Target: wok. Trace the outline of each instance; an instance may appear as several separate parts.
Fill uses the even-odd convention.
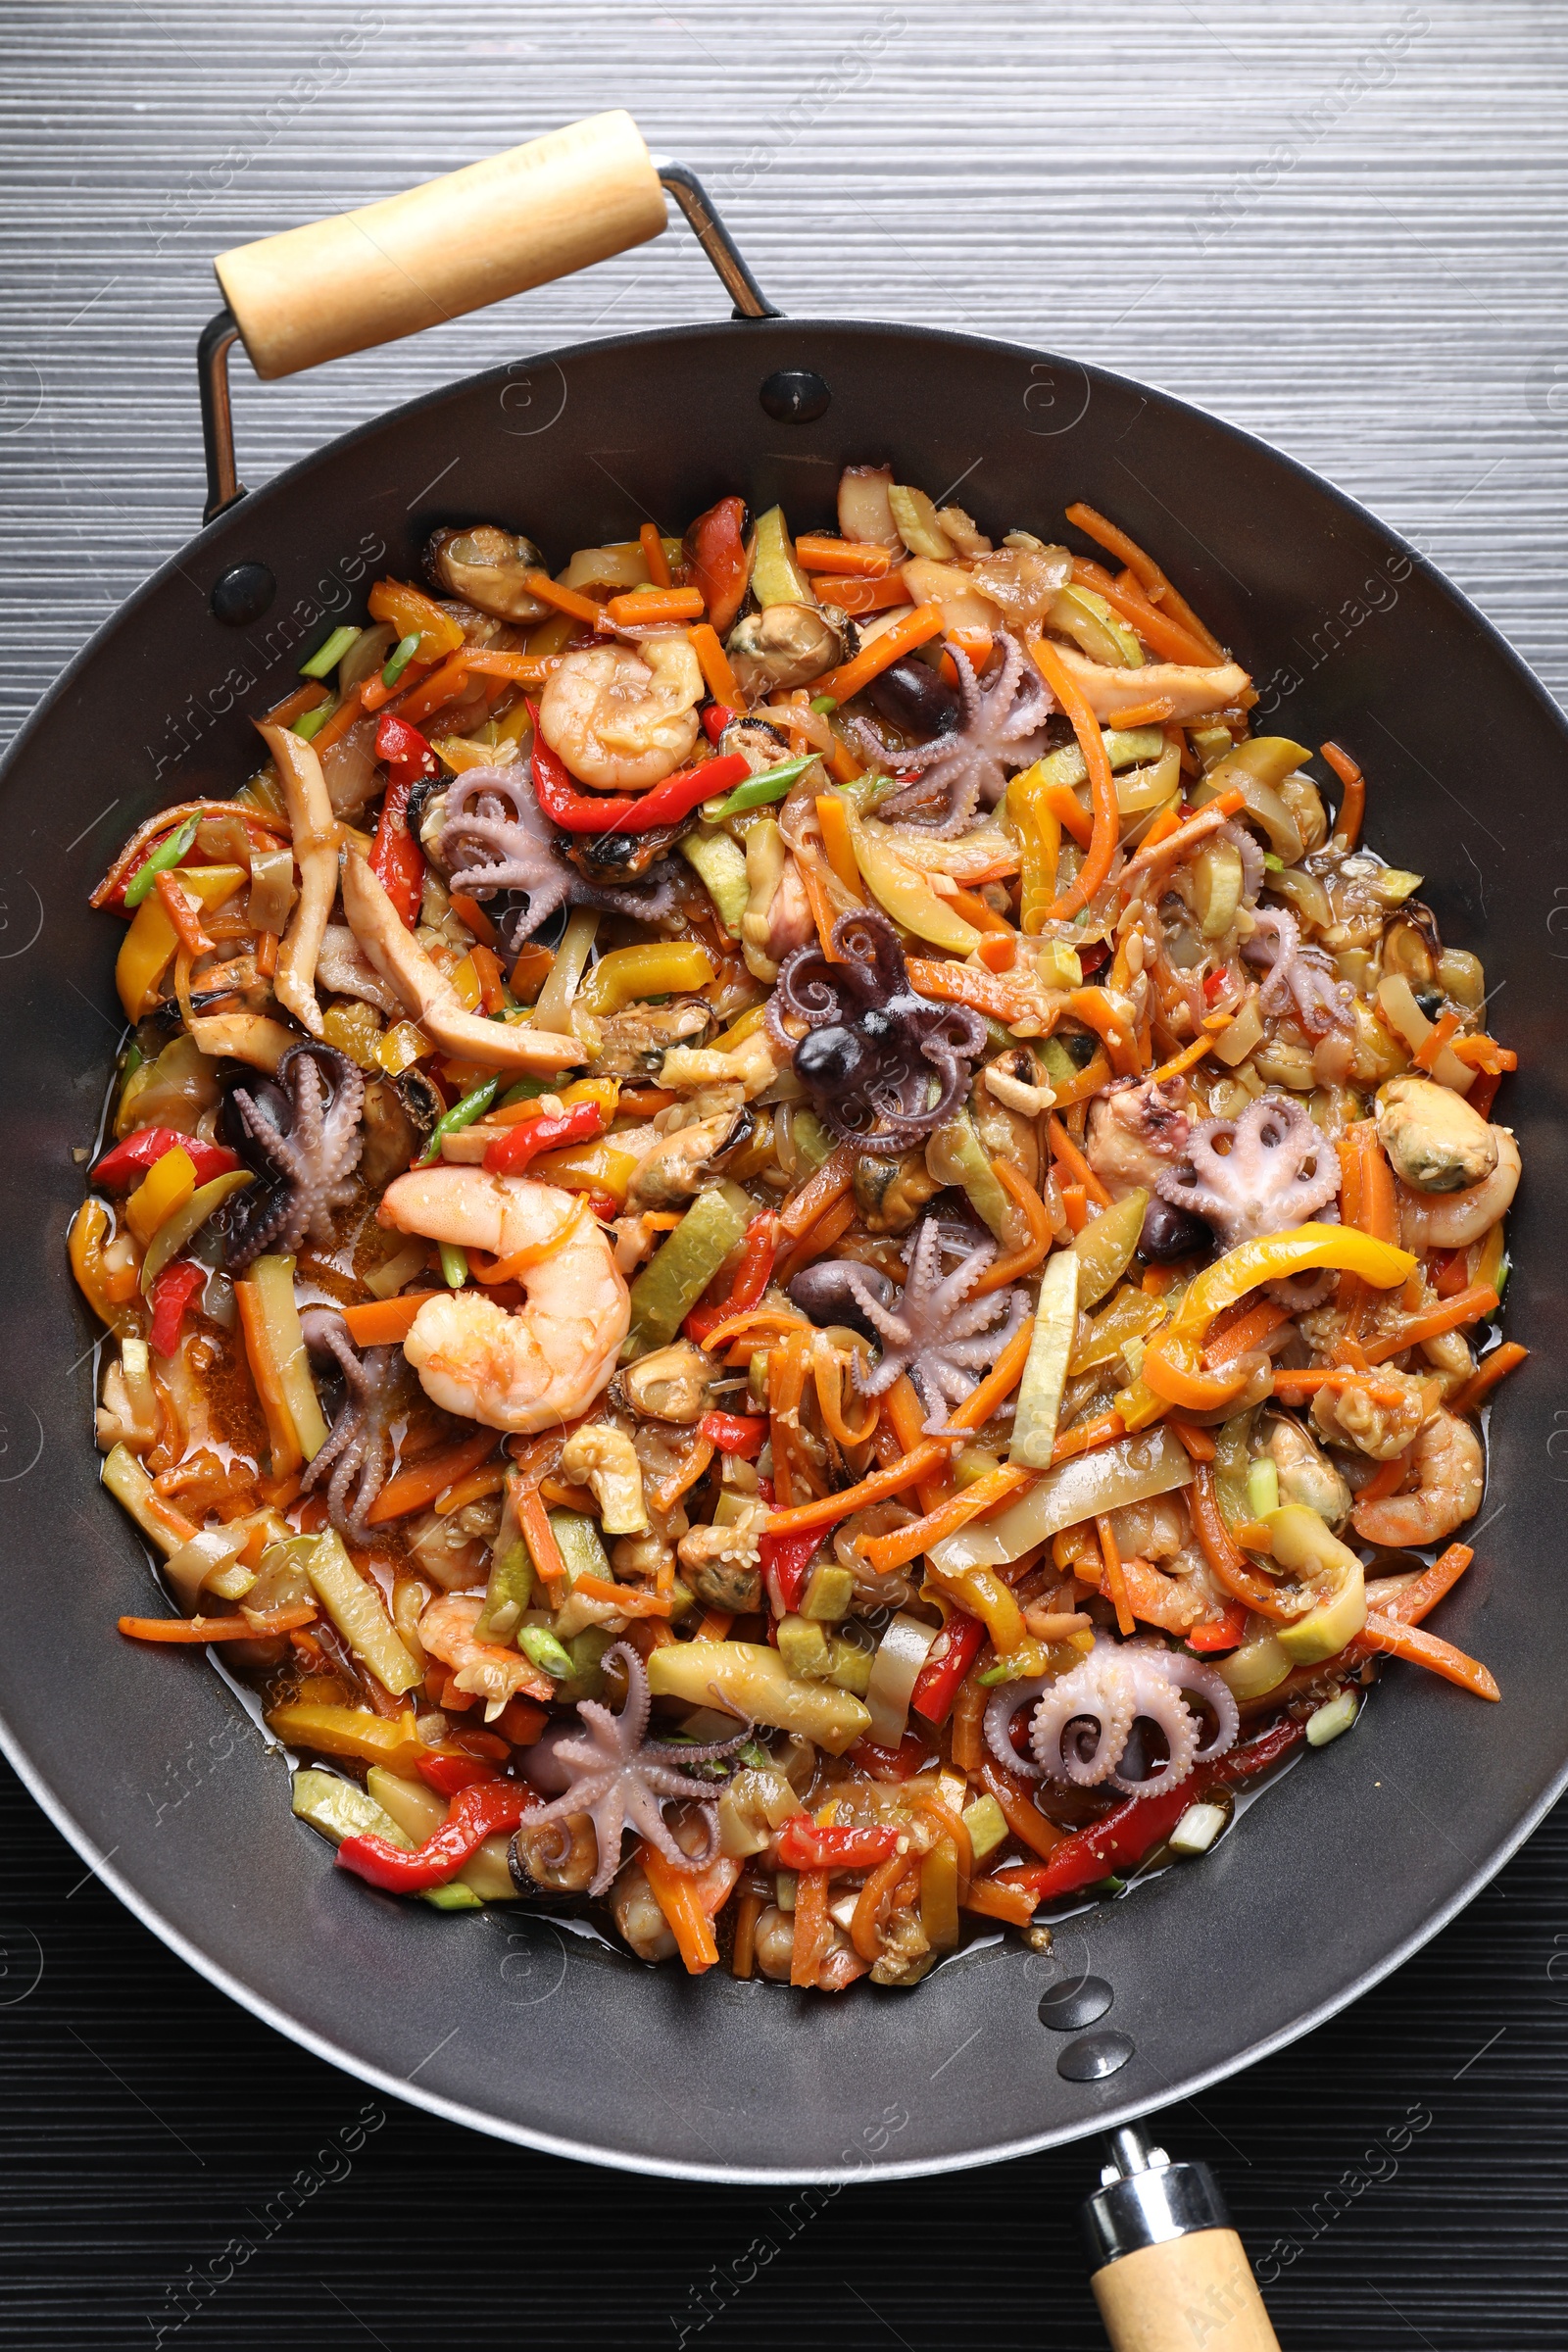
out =
[[[1475,1894],[1538,1822],[1568,1777],[1554,1515],[1568,1463],[1547,1359],[1568,1292],[1558,1055],[1568,943],[1564,724],[1544,691],[1471,604],[1372,514],[1261,442],[1168,396],[1073,361],[964,334],[771,315],[688,173],[662,169],[741,307],[734,320],[570,347],[470,378],[356,430],[250,496],[237,495],[222,370],[235,322],[224,314],[202,342],[213,519],[92,639],[23,732],[4,766],[7,912],[0,953],[12,1113],[0,1179],[0,1259],[13,1338],[0,1365],[8,1532],[0,1738],[36,1798],[117,1895],[198,1971],[295,2040],[380,2088],[499,2136],[614,2166],[697,2178],[825,2182],[974,2165],[1107,2129],[1233,2072],[1325,2019],[1397,1965]],[[450,1918],[368,1891],[288,1812],[283,1765],[205,1658],[142,1650],[115,1636],[116,1613],[161,1605],[132,1528],[99,1488],[90,1435],[94,1335],[67,1272],[65,1238],[117,1044],[111,972],[119,932],[85,904],[89,887],[130,826],[168,802],[231,791],[256,759],[250,721],[379,573],[411,574],[432,525],[493,518],[537,533],[550,556],[691,516],[727,490],[785,504],[796,528],[828,521],[840,464],[869,458],[937,492],[956,483],[983,529],[1054,528],[1072,498],[1106,510],[1160,558],[1261,687],[1260,717],[1309,743],[1334,734],[1369,769],[1372,843],[1419,870],[1447,939],[1481,951],[1523,1068],[1503,1102],[1524,1150],[1509,1329],[1540,1350],[1495,1408],[1481,1560],[1446,1608],[1444,1632],[1488,1658],[1504,1692],[1494,1710],[1410,1668],[1391,1671],[1357,1731],[1285,1777],[1210,1857],[1068,1924],[1050,1957],[999,1943],[954,1959],[911,1994],[859,1987],[841,2001],[657,1970],[512,1908]],[[661,186],[626,117],[608,117],[366,214],[228,256],[221,270],[260,371],[270,375],[419,326],[620,248],[664,224]],[[1041,2022],[1041,1997],[1090,1970],[1114,1995],[1088,2050]]]

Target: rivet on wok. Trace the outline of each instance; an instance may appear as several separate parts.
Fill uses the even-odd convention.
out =
[[[227,625],[237,627],[247,625],[260,618],[272,604],[276,593],[276,580],[270,569],[260,562],[246,562],[231,566],[219,576],[210,593],[210,607],[216,618]]]
[[[763,380],[760,392],[760,405],[769,417],[779,422],[809,423],[823,416],[830,404],[832,395],[824,379],[813,370],[786,368],[774,371]]]
[[[1113,1989],[1107,1982],[1095,1975],[1068,1980],[1047,1991],[1038,2004],[1038,2014],[1042,2025],[1055,2032],[1076,2033],[1094,2023],[1110,2009],[1114,1998]]]
[[[1127,2035],[1110,2030],[1084,2035],[1067,2045],[1058,2055],[1057,2072],[1066,2081],[1090,2083],[1102,2080],[1119,2070],[1135,2053],[1135,2045]]]

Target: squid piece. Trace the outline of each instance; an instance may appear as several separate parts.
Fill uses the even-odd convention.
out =
[[[451,981],[440,971],[403,922],[363,854],[351,846],[345,852],[342,885],[344,906],[353,934],[369,960],[438,1046],[452,1054],[499,1069],[549,1075],[587,1059],[587,1049],[575,1038],[487,1019],[466,1011]]]
[[[284,727],[263,724],[258,728],[276,764],[282,786],[295,858],[301,873],[300,892],[280,945],[273,987],[277,999],[316,1039],[323,1036],[323,1019],[315,992],[318,959],[336,892],[339,831],[315,747]]]
[[[1249,683],[1249,674],[1234,662],[1209,667],[1171,663],[1147,664],[1137,668],[1118,668],[1095,662],[1057,640],[1053,648],[1066,672],[1085,697],[1096,718],[1103,725],[1118,725],[1123,712],[1156,700],[1170,701],[1173,720],[1178,724],[1232,705]]]

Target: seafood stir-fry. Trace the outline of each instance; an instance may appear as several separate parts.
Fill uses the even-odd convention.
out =
[[[1150,556],[1089,506],[1066,511],[1071,543],[980,524],[876,465],[854,465],[828,529],[726,496],[684,530],[553,553],[498,521],[437,532],[419,584],[389,577],[304,661],[298,687],[257,720],[266,762],[228,798],[166,808],[129,840],[93,899],[122,929],[115,976],[128,1033],[70,1250],[76,1282],[106,1330],[96,1421],[106,1484],[162,1557],[164,1604],[119,1621],[132,1640],[220,1644],[293,1767],[293,1809],[362,1881],[455,1911],[509,1900],[590,1915],[636,1957],[839,1992],[859,1978],[908,1987],[979,1933],[1048,1940],[1054,1916],[1212,1847],[1263,1775],[1348,1730],[1388,1657],[1495,1700],[1493,1676],[1425,1622],[1472,1560],[1458,1535],[1483,1497],[1485,1403],[1525,1351],[1495,1332],[1520,1154],[1494,1100],[1516,1056],[1487,1033],[1481,961],[1442,940],[1416,875],[1361,845],[1366,787],[1349,752],[1254,732],[1250,681]]]

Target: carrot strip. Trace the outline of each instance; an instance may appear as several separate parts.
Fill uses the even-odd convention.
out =
[[[802,1267],[819,1256],[840,1239],[854,1221],[857,1206],[852,1194],[847,1193],[828,1207],[776,1264],[772,1279],[781,1288],[787,1291],[788,1284]]]
[[[580,1573],[572,1583],[571,1592],[593,1601],[612,1604],[619,1613],[631,1618],[666,1618],[671,1614],[672,1600],[651,1591],[604,1579],[591,1573]]]
[[[843,1144],[821,1163],[805,1185],[785,1204],[778,1221],[783,1234],[798,1240],[816,1220],[825,1209],[851,1189],[858,1152],[851,1147]]]
[[[610,619],[618,626],[697,620],[705,610],[701,589],[694,587],[635,589],[610,598],[607,609]]]
[[[865,904],[865,892],[855,854],[843,802],[836,794],[816,796],[815,808],[823,838],[823,844],[829,866],[845,886],[861,904]]]
[[[926,643],[943,631],[941,608],[932,603],[916,607],[906,619],[888,628],[853,660],[815,681],[817,692],[815,699],[830,697],[837,703],[844,704],[906,654]]]
[[[661,533],[657,524],[650,521],[640,526],[639,539],[652,583],[656,589],[668,589],[671,585],[671,575]]]
[[[1041,797],[1045,805],[1055,816],[1063,828],[1080,847],[1086,850],[1091,846],[1094,828],[1094,815],[1079,799],[1075,789],[1065,784],[1048,786]]]
[[[518,1481],[512,1491],[516,1517],[534,1566],[547,1586],[557,1592],[567,1584],[565,1565],[537,1487]]]
[[[881,578],[888,575],[892,562],[890,550],[877,545],[845,541],[825,535],[807,533],[796,539],[795,550],[798,562],[808,572],[854,575],[862,578]]]
[[[1048,1132],[1054,1158],[1069,1171],[1071,1181],[1081,1186],[1087,1197],[1102,1207],[1109,1206],[1110,1196],[1058,1115],[1053,1111],[1048,1118]]]
[[[796,1460],[792,1440],[799,1423],[799,1409],[804,1394],[809,1358],[809,1344],[805,1330],[787,1333],[779,1347],[768,1353],[768,1399],[775,1492],[782,1506],[794,1504]]]
[[[363,705],[364,686],[358,686],[342,699],[337,709],[313,739],[313,747],[318,755],[343,738],[354,724],[366,714]]]
[[[1349,1365],[1297,1370],[1278,1368],[1274,1376],[1276,1396],[1287,1402],[1300,1401],[1324,1388],[1342,1388],[1353,1384],[1362,1386],[1373,1402],[1395,1407],[1400,1402],[1400,1392],[1391,1383],[1380,1383],[1368,1377],[1364,1367]]]
[[[1030,1924],[1040,1898],[1026,1886],[1009,1886],[995,1879],[973,1881],[959,1907],[977,1915],[998,1919],[1013,1926],[1024,1927]]]
[[[1167,1424],[1188,1453],[1190,1459],[1200,1463],[1212,1461],[1216,1457],[1217,1446],[1211,1432],[1200,1424],[1190,1423],[1173,1414],[1167,1417]]]
[[[543,684],[551,672],[546,661],[514,652],[476,649],[466,646],[462,651],[462,665],[475,674],[505,678],[519,684],[537,686]]]
[[[1510,1342],[1500,1346],[1485,1358],[1467,1385],[1450,1401],[1448,1408],[1451,1412],[1466,1413],[1477,1411],[1486,1397],[1500,1380],[1525,1360],[1530,1350],[1518,1343]]]
[[[1063,1833],[1039,1811],[1026,1788],[988,1755],[981,1764],[980,1772],[985,1788],[997,1802],[1012,1834],[1042,1859],[1047,1859],[1061,1841]]]
[[[1494,1077],[1518,1069],[1517,1052],[1503,1047],[1488,1035],[1475,1034],[1465,1037],[1452,1039],[1450,1048],[1456,1058],[1469,1067]]]
[[[754,1971],[756,1927],[762,1907],[761,1896],[748,1888],[741,1893],[736,1905],[734,1937],[732,1945],[731,1972],[737,1980],[751,1980]]]
[[[945,898],[945,905],[983,933],[1000,937],[1015,944],[1018,935],[1014,926],[999,913],[976,893],[956,887]],[[1009,968],[1013,957],[1009,952],[1004,968]],[[983,942],[981,952],[986,953]]]
[[[713,1607],[709,1607],[695,1627],[692,1639],[702,1642],[727,1640],[734,1621],[733,1614]]]
[[[1460,1014],[1451,1008],[1441,1015],[1411,1055],[1413,1065],[1429,1073],[1435,1069],[1440,1056],[1455,1036],[1460,1024]]]
[[[1437,1604],[1458,1581],[1473,1560],[1474,1554],[1471,1546],[1453,1543],[1412,1583],[1380,1610],[1379,1614],[1406,1625],[1419,1625]]]
[[[717,1962],[718,1954],[713,1930],[702,1903],[695,1874],[675,1868],[656,1847],[645,1841],[640,1849],[639,1858],[652,1890],[675,1938],[684,1966],[689,1974],[701,1975]]]
[[[1102,1046],[1098,1046],[1090,1063],[1068,1085],[1054,1087],[1055,1104],[1058,1111],[1090,1099],[1109,1083],[1113,1075],[1108,1055]]]
[[[1089,1221],[1087,1195],[1082,1185],[1068,1183],[1059,1186],[1063,1213],[1070,1232],[1075,1238],[1085,1230]]]
[[[1066,519],[1095,542],[1118,558],[1129,568],[1149,595],[1200,644],[1209,662],[1223,662],[1225,651],[1172,585],[1158,564],[1136,542],[1085,502],[1076,502],[1065,510]]]
[[[1102,1558],[1102,1591],[1114,1605],[1119,1631],[1125,1639],[1135,1631],[1135,1619],[1129,1596],[1127,1580],[1111,1517],[1107,1514],[1097,1514],[1095,1522]]]
[[[1184,1074],[1205,1056],[1230,1024],[1232,1016],[1225,1016],[1221,1024],[1212,1031],[1203,1034],[1170,1059],[1149,1073],[1149,1083],[1157,1084]]]
[[[1167,724],[1173,715],[1174,704],[1171,697],[1154,697],[1145,704],[1125,710],[1117,713],[1117,726],[1123,728]]]
[[[459,697],[466,685],[468,674],[468,649],[465,647],[452,655],[435,670],[416,684],[395,706],[395,715],[416,725],[438,709]]]
[[[1187,1493],[1194,1529],[1212,1573],[1230,1593],[1259,1613],[1277,1621],[1287,1621],[1293,1613],[1281,1603],[1275,1585],[1246,1559],[1220,1512],[1214,1471],[1209,1463],[1199,1464]]]
[[[949,1461],[948,1443],[928,1440],[911,1449],[902,1461],[876,1471],[854,1486],[806,1504],[774,1511],[764,1532],[772,1534],[803,1532],[808,1528],[832,1525],[861,1508],[897,1494]],[[994,1367],[949,1416],[949,1426],[970,1432],[979,1429],[1017,1385],[1026,1362],[1034,1319],[1030,1315],[1002,1353]]]
[[[1357,1504],[1389,1498],[1396,1492],[1410,1468],[1409,1447],[1404,1452],[1381,1464],[1376,1472],[1356,1494]]]
[[[1441,1638],[1373,1610],[1358,1641],[1376,1652],[1396,1656],[1422,1666],[1474,1694],[1494,1701],[1501,1697],[1495,1679],[1483,1664]]]
[[[831,1927],[827,1910],[828,1873],[824,1870],[801,1872],[797,1881],[793,1950],[790,1984],[805,1987],[814,1985],[820,1964],[830,1946]]]
[[[886,1467],[925,1444],[925,1409],[907,1374],[901,1374],[882,1399],[884,1414],[878,1437],[890,1434],[894,1442],[891,1452],[883,1458]],[[934,1511],[954,1491],[951,1476],[945,1468],[940,1475],[916,1482],[915,1491],[922,1514]]]
[[[1411,1318],[1399,1331],[1366,1348],[1367,1363],[1375,1365],[1423,1341],[1481,1319],[1495,1310],[1499,1297],[1494,1288],[1474,1285],[1424,1314]]]
[[[1074,583],[1091,589],[1104,600],[1120,617],[1135,629],[1148,646],[1164,660],[1185,665],[1205,665],[1211,659],[1209,651],[1194,634],[1154,607],[1136,580],[1117,579],[1102,566],[1090,560],[1074,558],[1072,575]],[[1135,720],[1130,712],[1118,717],[1118,724],[1154,722]]]
[[[1113,775],[1098,719],[1061,661],[1057,650],[1046,638],[1031,638],[1028,650],[1057,704],[1072,724],[1088,772],[1094,818],[1092,841],[1078,874],[1065,892],[1048,908],[1048,920],[1066,920],[1091,901],[1107,877],[1117,849],[1119,818]]]
[[[873,1965],[882,1956],[882,1926],[883,1916],[907,1866],[907,1855],[897,1852],[874,1869],[863,1884],[853,1913],[850,1932],[852,1941],[860,1957]]]
[[[826,576],[818,573],[810,579],[812,590],[820,603],[833,606],[853,616],[907,605],[910,600],[901,574],[895,574],[882,578]],[[958,632],[950,631],[956,640]]]
[[[1157,820],[1142,848],[1127,863],[1120,878],[1123,887],[1148,871],[1185,856],[1195,844],[1222,826],[1245,804],[1241,788],[1231,788],[1184,821],[1176,823],[1170,808],[1162,813],[1173,818],[1171,831],[1162,834]]]
[[[119,1632],[129,1638],[167,1643],[190,1643],[266,1638],[301,1628],[317,1619],[318,1611],[315,1602],[301,1602],[270,1611],[255,1611],[250,1615],[157,1619],[123,1615],[117,1620]]]
[[[1052,1465],[1115,1441],[1125,1434],[1125,1424],[1120,1414],[1110,1411],[1078,1424],[1058,1437],[1053,1445]]]
[[[710,624],[703,621],[689,631],[689,638],[710,692],[715,701],[728,710],[738,710],[742,704],[739,689],[721,642]]]
[[[998,1506],[1020,1488],[1033,1485],[1038,1474],[1020,1467],[1003,1466],[989,1472],[922,1517],[884,1538],[858,1538],[856,1547],[873,1573],[880,1576],[923,1553],[969,1521]]]
[[[1029,1226],[1029,1240],[993,1261],[970,1291],[970,1298],[979,1298],[1003,1288],[1042,1263],[1052,1247],[1053,1229],[1044,1201],[1018,1170],[1002,1158],[993,1161],[995,1173],[1016,1206],[1022,1210]]]
[[[482,1428],[462,1443],[422,1457],[389,1481],[366,1515],[368,1524],[380,1526],[424,1506],[489,1457],[501,1446],[502,1432]]]
[[[1238,1357],[1260,1347],[1270,1335],[1291,1318],[1289,1309],[1273,1301],[1263,1300],[1248,1309],[1234,1320],[1206,1346],[1201,1356],[1205,1369],[1212,1370],[1231,1363]]]
[[[599,627],[603,616],[603,608],[579,592],[559,585],[544,571],[529,571],[524,578],[524,585],[530,593],[556,610],[591,626]]]
[[[1352,850],[1358,841],[1364,819],[1366,789],[1364,777],[1357,763],[1334,742],[1327,742],[1319,746],[1320,755],[1338,777],[1344,789],[1340,810],[1334,828],[1334,841],[1346,851]]]
[[[1007,1025],[1023,1016],[1026,1007],[1016,991],[1000,978],[975,966],[933,957],[909,956],[906,964],[911,985],[919,994],[943,1002],[961,1003]]]

